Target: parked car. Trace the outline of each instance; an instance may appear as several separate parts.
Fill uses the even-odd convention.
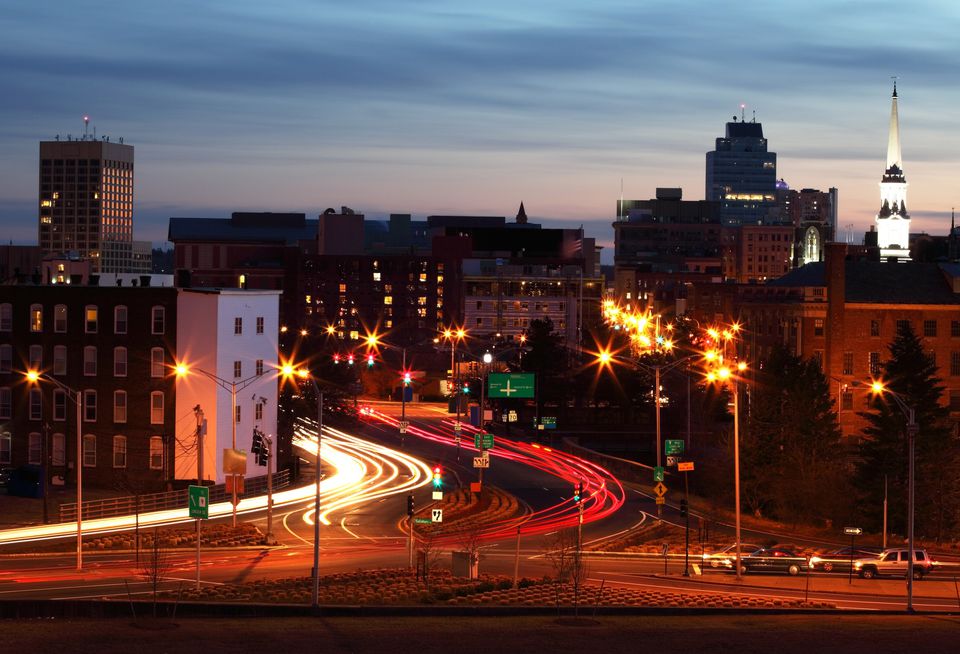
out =
[[[779,572],[795,576],[808,569],[808,563],[806,558],[786,549],[778,548],[764,548],[755,551],[745,557],[741,557],[741,572]]]
[[[909,549],[901,548],[885,549],[879,557],[858,559],[854,564],[854,569],[861,578],[870,579],[881,575],[906,576],[909,562]],[[936,564],[924,549],[914,549],[914,579],[921,579],[932,571]]]
[[[851,568],[851,561],[862,559],[877,558],[881,553],[883,549],[866,546],[853,548],[846,546],[828,551],[811,557],[809,563],[812,571],[835,572],[849,572]]]
[[[720,550],[710,553],[704,553],[702,556],[702,564],[704,567],[733,569],[736,556],[736,544],[734,543]],[[740,548],[741,558],[759,549],[758,545],[741,542]]]

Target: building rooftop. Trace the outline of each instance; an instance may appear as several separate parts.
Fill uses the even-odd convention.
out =
[[[856,261],[845,261],[846,302],[908,305],[937,304],[960,305],[960,294],[953,291],[954,280],[960,278],[960,264],[908,263],[897,264],[882,262]],[[825,263],[819,262],[805,265],[767,284],[773,287],[797,287],[826,286],[825,275]]]
[[[298,241],[315,240],[318,232],[318,221],[305,219],[304,214],[240,214],[239,219],[211,218],[174,217],[169,219],[168,240],[172,242],[183,241],[227,241],[295,245]],[[300,220],[289,220],[294,215],[299,216]],[[260,216],[259,220],[250,219],[252,215]]]

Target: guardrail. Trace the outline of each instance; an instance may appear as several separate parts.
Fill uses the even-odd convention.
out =
[[[136,496],[129,496],[87,501],[83,501],[83,519],[88,520],[124,515],[182,508],[186,509],[188,505],[188,490],[185,488],[180,490]],[[244,489],[241,498],[253,497],[266,494],[267,477],[263,475],[245,480]],[[76,509],[77,503],[62,503],[59,508],[59,522],[68,522],[75,521],[77,517]],[[210,504],[226,501],[231,498],[231,494],[227,493],[224,483],[210,487]],[[273,475],[273,488],[275,492],[289,486],[291,482],[290,470],[283,470]]]

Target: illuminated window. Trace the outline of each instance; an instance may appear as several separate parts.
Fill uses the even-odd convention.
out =
[[[393,300],[392,296],[388,295],[384,297],[384,304],[387,305],[391,305],[393,304]]]
[[[35,304],[30,306],[30,332],[41,332],[43,325],[43,317],[42,306],[38,304]]]
[[[347,285],[344,283],[340,283],[339,286],[339,293],[344,295],[347,291]]]
[[[359,340],[360,336],[359,331],[355,330],[350,330],[349,335],[350,340]]]
[[[377,282],[381,281],[381,274],[378,270],[377,272],[373,272],[373,281],[377,281]]]
[[[98,309],[96,305],[87,305],[85,308],[85,333],[97,333],[98,329]]]
[[[814,320],[814,336],[824,336],[824,320],[819,318]]]
[[[385,327],[388,328],[388,329],[393,327],[393,323],[392,319],[389,319],[385,321]]]
[[[425,306],[427,302],[427,298],[424,296],[419,296],[418,299],[418,305],[423,306]]]
[[[868,352],[868,367],[870,376],[875,376],[879,375],[881,371],[880,356],[880,352]]]
[[[427,274],[425,273],[420,273],[419,277],[419,281],[422,282],[426,282],[427,280]]]

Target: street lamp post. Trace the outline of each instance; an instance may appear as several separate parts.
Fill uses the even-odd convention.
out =
[[[236,428],[237,422],[237,394],[264,376],[262,373],[255,374],[238,382],[234,380],[226,380],[208,371],[190,366],[183,362],[179,362],[174,369],[177,377],[183,377],[193,372],[197,372],[212,381],[221,388],[230,392],[231,396],[231,413],[230,417],[231,427],[231,437],[232,449],[236,450],[237,444]],[[237,527],[237,506],[238,502],[237,491],[237,484],[235,480],[232,484],[232,526]]]
[[[887,393],[892,397],[907,420],[908,456],[908,543],[907,584],[907,599],[906,610],[914,613],[913,598],[914,565],[915,551],[914,529],[915,519],[915,442],[919,429],[916,419],[914,407],[906,402],[899,394],[887,388],[880,382],[874,381],[871,387],[872,392],[879,394]]]
[[[26,373],[27,380],[34,385],[41,380],[50,382],[62,390],[74,401],[76,408],[76,456],[75,461],[77,489],[77,532],[76,555],[76,570],[81,572],[83,565],[82,542],[82,481],[83,459],[82,418],[83,393],[68,386],[53,377],[39,371],[31,370]]]
[[[451,343],[451,377],[453,381],[454,390],[453,394],[455,405],[455,437],[457,449],[457,459],[459,462],[460,456],[460,441],[461,435],[460,428],[460,412],[461,396],[459,374],[459,362],[456,356],[456,350],[457,342],[463,339],[467,332],[462,328],[455,329],[446,329],[443,333],[443,337]]]

